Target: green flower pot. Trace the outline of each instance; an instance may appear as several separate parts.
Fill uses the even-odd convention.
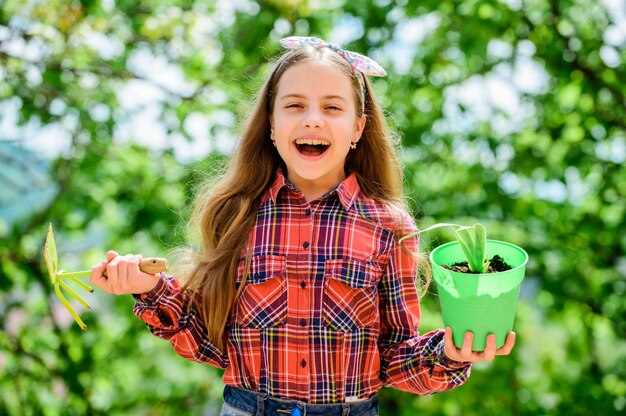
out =
[[[484,351],[487,334],[495,334],[497,349],[505,344],[507,334],[512,330],[520,286],[525,274],[525,270],[528,259],[527,253],[519,247],[508,243],[494,240],[486,240],[486,256],[489,260],[496,254],[502,257],[513,269],[504,272],[477,274],[460,273],[445,269],[441,265],[451,265],[466,260],[458,242],[453,242],[442,245],[432,251],[430,257],[433,273],[433,278],[437,283],[444,324],[452,328],[454,345],[461,349],[465,332],[470,330],[474,335],[472,350],[477,351]]]

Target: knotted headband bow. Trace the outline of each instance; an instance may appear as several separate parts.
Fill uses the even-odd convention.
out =
[[[365,75],[378,76],[385,76],[386,72],[379,64],[370,58],[361,54],[351,51],[343,49],[338,44],[327,43],[321,39],[314,37],[309,37],[291,36],[280,40],[280,44],[285,48],[292,50],[292,51],[308,47],[312,47],[317,48],[322,47],[326,47],[334,51],[346,60],[351,66],[355,72],[358,71]]]

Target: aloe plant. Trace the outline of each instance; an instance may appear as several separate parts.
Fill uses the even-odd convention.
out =
[[[400,239],[400,243],[409,238],[413,237],[418,234],[440,228],[449,227],[453,229],[457,239],[467,260],[470,271],[477,273],[486,273],[489,267],[490,262],[485,258],[486,234],[486,229],[482,224],[478,223],[471,226],[465,226],[456,224],[444,223],[439,223],[405,236]]]
[[[486,273],[489,267],[489,261],[485,257],[486,233],[485,227],[481,223],[477,223],[472,226],[463,226],[454,229],[457,238],[468,262],[468,266],[471,271],[477,273]]]

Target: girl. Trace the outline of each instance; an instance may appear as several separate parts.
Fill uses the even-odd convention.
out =
[[[406,247],[399,247],[399,237],[416,231],[415,223],[406,211],[402,193],[401,167],[388,128],[366,75],[385,76],[384,70],[370,59],[315,38],[290,37],[280,42],[290,50],[280,57],[260,93],[224,177],[198,199],[192,222],[201,233],[201,249],[193,253],[192,267],[179,275],[183,284],[170,275],[148,275],[138,270],[139,255],[120,256],[109,251],[107,260],[94,267],[90,282],[110,293],[135,295],[134,313],[147,324],[154,335],[170,341],[177,353],[187,359],[223,368],[225,388],[222,415],[378,415],[377,392],[384,385],[419,394],[430,394],[459,386],[467,380],[472,362],[493,360],[494,356],[510,354],[515,339],[511,332],[504,347],[496,351],[494,338],[489,335],[484,353],[471,352],[472,334],[468,332],[461,350],[454,347],[450,328],[419,335],[420,308],[416,283],[418,237],[406,240]]]

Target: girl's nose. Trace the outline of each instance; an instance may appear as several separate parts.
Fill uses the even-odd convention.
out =
[[[319,128],[323,127],[324,123],[320,113],[317,111],[312,110],[314,111],[308,111],[303,119],[303,125],[308,128]]]

